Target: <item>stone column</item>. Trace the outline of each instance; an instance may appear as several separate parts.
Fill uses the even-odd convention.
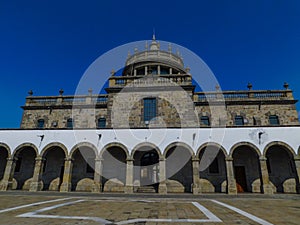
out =
[[[160,65],[158,65],[157,72],[158,75],[162,74],[161,73],[160,69]]]
[[[233,162],[233,158],[231,157],[226,157],[226,166],[227,180],[227,184],[228,194],[235,195],[233,194],[237,194],[237,192],[236,181],[234,175]]]
[[[36,157],[35,161],[35,165],[34,170],[32,181],[30,185],[29,191],[33,192],[40,191],[41,191],[43,187],[41,179],[42,172],[43,168],[44,160],[42,157]]]
[[[102,160],[104,159],[100,158],[96,158],[95,161],[95,165],[94,180],[94,184],[92,190],[92,192],[101,192],[102,190],[102,173],[103,165]]]
[[[273,194],[273,190],[270,184],[268,171],[267,168],[267,158],[263,156],[262,155],[259,159],[260,162],[260,166],[262,178],[262,185],[263,193],[266,194]]]
[[[127,194],[133,193],[133,159],[130,158],[130,159],[125,160],[127,161],[126,170],[126,178],[125,193],[129,193]]]
[[[149,67],[145,66],[145,75],[149,74],[148,73],[148,68]]]
[[[193,175],[193,181],[192,190],[193,194],[197,194],[201,193],[200,181],[199,172],[199,164],[200,160],[198,158],[194,158],[192,159]]]
[[[70,192],[71,190],[71,186],[72,186],[71,182],[72,176],[72,171],[73,163],[71,158],[67,158],[65,159],[64,168],[63,181],[60,187],[60,192]]]
[[[296,187],[297,193],[300,193],[300,156],[296,156],[294,159],[295,161],[295,165],[298,178],[298,183],[297,181]]]
[[[166,162],[165,158],[160,158],[159,161],[159,191],[158,189],[159,194],[167,194],[166,176]]]
[[[16,163],[17,158],[7,158],[7,161],[5,170],[3,178],[0,183],[0,191],[4,191],[13,189],[13,179]]]

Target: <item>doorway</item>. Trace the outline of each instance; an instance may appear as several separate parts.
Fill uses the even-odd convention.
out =
[[[245,167],[243,166],[235,166],[234,168],[235,172],[236,184],[237,188],[237,192],[240,193],[247,192],[247,183],[246,178]]]

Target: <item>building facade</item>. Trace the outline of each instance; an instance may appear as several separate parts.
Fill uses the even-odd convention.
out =
[[[284,83],[284,90],[253,90],[251,84],[247,85],[248,90],[236,91],[221,91],[217,85],[215,91],[205,92],[197,92],[195,83],[189,69],[184,67],[183,61],[179,54],[174,54],[170,48],[166,51],[162,50],[154,37],[149,47],[128,57],[121,75],[112,72],[106,89],[106,94],[93,94],[93,90],[88,90],[88,94],[84,95],[65,96],[62,89],[57,96],[34,96],[30,91],[25,104],[20,130],[0,130],[0,190],[19,189],[34,191],[48,190],[57,191],[126,192],[157,192],[163,194],[170,193],[191,192],[195,194],[216,192],[234,194],[241,192],[247,192],[271,194],[276,192],[291,193],[299,193],[300,160],[299,141],[300,128],[292,90]]]

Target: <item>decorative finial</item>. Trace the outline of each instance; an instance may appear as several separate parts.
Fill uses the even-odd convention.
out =
[[[285,81],[283,87],[287,90],[289,88],[289,84],[286,82]]]
[[[220,86],[217,84],[215,87],[216,91],[220,91]]]
[[[181,56],[180,55],[178,48],[177,47],[176,52],[177,56]]]
[[[129,50],[127,55],[128,59],[131,55]]]
[[[247,87],[249,91],[252,90],[252,86],[253,87],[251,83],[249,81]]]
[[[145,49],[148,50],[148,41],[146,41],[145,44]]]
[[[114,76],[116,73],[114,69],[112,69],[110,73],[111,73],[111,76]]]
[[[60,95],[63,95],[64,91],[63,89],[60,89],[59,92]]]
[[[153,28],[153,33],[152,40],[155,41],[156,40],[155,33],[155,28]]]
[[[190,67],[186,67],[185,70],[188,75],[190,72]]]
[[[138,53],[138,48],[136,47],[135,46],[134,51],[135,54]]]
[[[28,93],[31,97],[33,95],[33,91],[31,90],[29,90]]]
[[[88,90],[89,95],[92,95],[93,90],[94,89],[90,88]]]

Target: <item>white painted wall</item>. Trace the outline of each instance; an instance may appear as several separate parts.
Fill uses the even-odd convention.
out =
[[[214,142],[222,146],[229,153],[231,148],[236,144],[242,142],[249,142],[256,146],[262,153],[265,147],[271,142],[278,141],[285,143],[293,149],[295,155],[298,153],[298,149],[300,145],[300,127],[275,127],[253,128],[202,128],[194,129],[190,128],[186,129],[119,129],[91,130],[0,130],[0,142],[8,145],[12,154],[14,153],[19,145],[26,143],[30,143],[36,146],[40,153],[46,145],[57,141],[67,147],[69,153],[76,144],[83,142],[87,142],[94,145],[99,151],[106,145],[113,142],[124,144],[130,153],[136,145],[143,143],[151,143],[157,146],[160,150],[162,154],[167,146],[175,142],[181,142],[187,144],[196,153],[200,146],[208,142]],[[259,143],[258,132],[262,132],[260,145]],[[44,135],[42,143],[39,135]],[[98,134],[101,134],[100,141]]]

